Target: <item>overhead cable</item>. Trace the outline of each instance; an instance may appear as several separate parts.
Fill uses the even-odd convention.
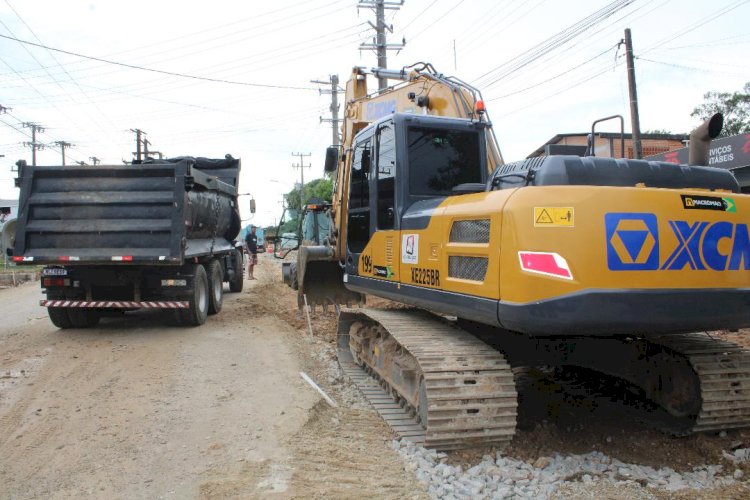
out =
[[[95,61],[129,68],[144,71],[197,80],[244,86],[266,88],[277,88],[293,90],[309,90],[316,91],[319,89],[312,87],[302,87],[245,82],[213,78],[174,72],[145,67],[99,58],[57,48],[5,35],[0,34],[0,38],[9,39],[21,43],[73,56]]]

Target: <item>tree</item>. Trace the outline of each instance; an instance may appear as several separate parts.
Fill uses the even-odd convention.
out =
[[[716,113],[721,112],[724,117],[724,124],[721,136],[730,136],[750,132],[750,81],[743,86],[742,92],[719,92],[711,91],[704,94],[705,102],[701,105],[693,110],[691,116],[700,118],[706,120]]]
[[[642,134],[647,135],[670,135],[674,134],[672,132],[665,129],[650,129],[643,132],[642,133]]]
[[[329,202],[332,200],[332,183],[331,179],[323,178],[322,178],[311,181],[305,185],[305,196],[306,200],[313,198],[319,198]],[[286,203],[287,207],[293,209],[301,209],[300,192],[299,187],[296,187],[285,195]]]

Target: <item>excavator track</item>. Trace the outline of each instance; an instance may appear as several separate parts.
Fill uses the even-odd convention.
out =
[[[663,336],[652,341],[685,357],[698,378],[701,403],[700,410],[687,429],[671,429],[673,434],[689,434],[698,432],[750,427],[750,351],[730,342],[719,340],[704,333]]]
[[[388,310],[356,309],[342,311],[339,318],[339,359],[342,367],[385,420],[399,435],[435,449],[446,450],[480,446],[505,446],[513,437],[516,425],[517,397],[512,370],[502,354],[466,332],[427,312],[416,310]]]

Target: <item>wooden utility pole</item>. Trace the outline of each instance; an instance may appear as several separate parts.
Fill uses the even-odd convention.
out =
[[[136,128],[137,129],[129,129],[136,134],[136,151],[132,153],[135,155],[137,161],[141,162],[142,158],[142,148],[141,150],[142,142],[142,136],[146,135],[146,133],[140,129]]]
[[[300,204],[301,208],[305,206],[305,193],[304,172],[304,168],[309,168],[312,166],[310,164],[306,165],[304,163],[304,157],[310,157],[311,153],[306,154],[298,153],[292,153],[292,156],[298,156],[300,160],[299,164],[293,164],[291,168],[299,168],[301,177],[300,194]]]
[[[68,148],[72,146],[72,144],[68,142],[64,141],[55,141],[54,144],[60,147],[62,156],[62,165],[65,166],[66,164],[66,159],[65,152],[66,148]]]
[[[636,82],[634,63],[633,49],[630,29],[625,29],[625,37],[621,44],[624,43],[626,50],[626,57],[630,103],[632,136],[633,154],[633,158],[638,159],[642,159],[642,149],[640,133],[640,126]]]
[[[44,144],[38,143],[37,144],[36,137],[37,132],[44,132],[44,128],[40,125],[32,122],[25,122],[21,124],[25,128],[30,128],[32,135],[32,142],[24,142],[24,145],[31,147],[32,151],[32,166],[36,166],[36,151],[44,149]]]
[[[385,0],[359,0],[357,7],[374,9],[376,16],[376,23],[368,22],[375,31],[376,35],[371,44],[360,44],[360,50],[369,49],[374,49],[377,55],[377,63],[379,68],[387,68],[387,50],[401,50],[405,44],[405,40],[400,44],[387,44],[386,31],[393,33],[393,26],[387,26],[385,23],[385,10],[398,10],[403,4],[403,0],[396,2],[389,2]],[[388,83],[387,78],[383,77],[378,77],[378,86],[379,90],[387,89]]]
[[[330,84],[330,90],[326,89],[319,89],[320,94],[331,94],[331,103],[330,107],[331,117],[327,119],[320,116],[320,122],[330,122],[332,125],[332,145],[337,146],[340,144],[339,128],[339,121],[338,114],[340,107],[338,100],[338,93],[344,90],[339,87],[339,80],[338,75],[330,75],[328,81],[311,80],[311,83],[326,85]]]

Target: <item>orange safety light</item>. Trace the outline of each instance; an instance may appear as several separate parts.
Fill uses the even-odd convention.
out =
[[[483,100],[477,100],[475,106],[475,111],[479,114],[484,114],[486,110],[485,105]]]

